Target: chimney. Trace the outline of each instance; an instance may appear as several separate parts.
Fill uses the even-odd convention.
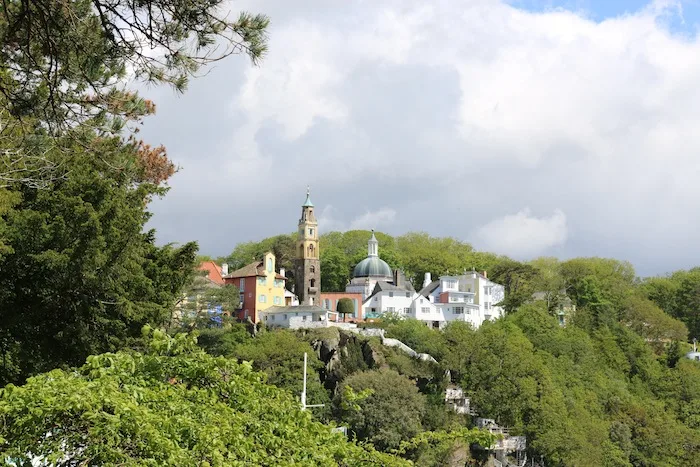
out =
[[[431,278],[431,274],[430,272],[426,272],[424,276],[424,278],[423,287],[427,287],[432,281]]]
[[[285,268],[280,268],[279,274],[286,277],[285,272],[286,272]]]
[[[487,272],[485,269],[483,272],[483,276],[486,278],[488,278],[487,273]]]
[[[229,267],[227,263],[223,263],[221,267],[221,271],[222,275],[228,275],[229,271]]]

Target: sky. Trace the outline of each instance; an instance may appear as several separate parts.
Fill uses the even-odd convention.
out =
[[[170,181],[170,193],[150,205],[153,216],[148,226],[156,229],[159,243],[198,241],[202,255],[228,255],[239,243],[295,231],[308,184],[317,210],[320,231],[374,229],[394,235],[415,231],[457,238],[483,250],[526,260],[539,256],[601,256],[630,261],[642,277],[700,265],[700,42],[697,32],[700,21],[700,1],[581,0],[464,0],[460,1],[374,0],[241,0],[230,3],[230,8],[269,15],[269,53],[257,67],[244,56],[229,57],[191,82],[188,91],[181,95],[166,87],[145,87],[140,92],[157,103],[157,115],[146,120],[140,136],[152,144],[164,144],[180,170]]]

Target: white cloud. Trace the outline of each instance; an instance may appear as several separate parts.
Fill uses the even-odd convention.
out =
[[[205,252],[229,252],[236,242],[295,228],[279,220],[295,209],[300,185],[317,185],[325,195],[314,202],[331,207],[322,213],[320,231],[390,227],[395,232],[423,230],[435,235],[463,236],[477,226],[481,241],[496,252],[525,256],[557,245],[563,255],[614,255],[644,265],[645,270],[661,272],[683,266],[700,255],[700,218],[692,216],[700,199],[700,112],[700,42],[697,36],[670,33],[666,23],[682,14],[679,1],[656,1],[640,11],[597,22],[575,11],[528,12],[496,0],[427,3],[414,0],[378,0],[354,2],[306,2],[294,7],[282,0],[264,0],[231,6],[271,15],[270,52],[259,68],[244,67],[245,58],[233,59],[223,85],[210,90],[206,76],[181,100],[193,102],[214,93],[229,112],[224,119],[178,111],[177,118],[163,120],[162,136],[154,139],[176,149],[186,170],[197,164],[196,175],[174,179],[173,192],[223,187],[224,194],[211,205],[213,216],[225,211],[236,219],[257,219],[251,225],[231,222],[226,245],[201,243]],[[194,120],[210,122],[218,139],[210,141],[193,131],[193,149],[184,149],[177,138],[190,129]],[[153,224],[179,224],[185,212],[174,201],[164,200]],[[201,238],[199,224],[175,229],[183,238],[164,238],[168,241]],[[539,218],[524,210],[514,215],[523,205],[552,216]],[[356,213],[358,205],[369,211],[349,220],[340,213]],[[520,232],[502,231],[515,223]]]
[[[368,211],[352,220],[350,224],[350,230],[360,230],[364,229],[367,230],[384,228],[390,226],[395,220],[397,214],[395,210],[390,208],[383,208],[373,211]]]
[[[319,228],[322,232],[356,230],[368,230],[385,228],[390,226],[395,221],[397,213],[394,209],[388,208],[382,208],[373,211],[369,210],[347,222],[337,218],[340,214],[338,210],[331,205],[327,205],[322,209],[320,214],[317,219],[319,224]]]
[[[568,233],[566,216],[561,210],[557,210],[549,217],[537,217],[532,215],[529,208],[525,208],[513,215],[507,215],[491,221],[480,227],[474,232],[473,237],[476,245],[488,251],[503,253],[516,258],[531,258],[545,252],[550,248],[564,244]]]

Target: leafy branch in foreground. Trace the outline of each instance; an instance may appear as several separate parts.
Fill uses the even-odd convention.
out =
[[[310,413],[301,411],[297,401],[286,392],[263,383],[264,375],[251,370],[251,365],[222,357],[213,357],[196,348],[193,338],[181,334],[174,338],[147,328],[145,333],[150,339],[146,353],[110,353],[92,356],[76,371],[55,370],[32,378],[22,388],[10,385],[0,391],[0,455],[22,466],[36,459],[49,464],[77,465],[81,464],[176,465],[226,465],[230,466],[309,465],[327,466],[356,465],[408,466],[410,462],[346,441],[342,434],[332,432],[331,427],[312,421]]]
[[[126,116],[133,110],[128,93],[117,91],[114,86],[131,74],[155,83],[167,83],[179,90],[185,89],[188,78],[202,66],[234,54],[245,53],[256,63],[267,49],[265,32],[269,22],[266,16],[243,13],[232,19],[223,9],[225,0],[152,0],[127,2],[118,0],[4,0],[0,21],[0,91],[15,117],[35,115],[50,128],[66,128],[102,112]]]

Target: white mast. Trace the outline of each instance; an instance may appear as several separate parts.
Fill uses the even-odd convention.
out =
[[[305,351],[304,355],[303,376],[303,389],[301,395],[301,402],[302,410],[306,410],[308,408],[319,407],[323,407],[325,404],[306,405],[307,371],[307,354]]]

